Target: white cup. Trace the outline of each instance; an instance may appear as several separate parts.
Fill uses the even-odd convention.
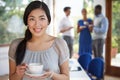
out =
[[[88,25],[89,23],[86,21],[84,21],[84,25]]]
[[[43,71],[43,65],[39,63],[30,63],[28,66],[28,71],[32,74],[41,74]]]
[[[91,25],[90,23],[89,27],[93,27],[92,23]]]

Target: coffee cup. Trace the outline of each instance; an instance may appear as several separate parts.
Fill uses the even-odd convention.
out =
[[[89,27],[93,27],[92,23],[91,25],[90,23]]]
[[[27,70],[32,74],[41,74],[43,71],[43,65],[40,63],[31,63],[28,65],[28,69]]]
[[[88,25],[88,22],[86,21],[84,21],[84,25]]]

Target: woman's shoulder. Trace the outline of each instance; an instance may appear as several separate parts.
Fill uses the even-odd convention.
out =
[[[86,19],[89,21],[92,21],[92,19],[90,18]]]
[[[63,48],[67,46],[67,44],[65,40],[61,38],[59,38],[57,37],[55,41],[55,45],[60,48]]]
[[[69,58],[69,50],[67,44],[65,40],[61,38],[56,38],[56,45],[55,45],[57,53],[59,54],[60,58],[60,64],[61,64],[66,60]]]
[[[13,40],[10,45],[9,51],[9,55],[11,58],[11,59],[15,61],[15,57],[14,57],[16,50],[16,49],[18,45],[23,39],[24,38],[19,38],[14,40]]]
[[[24,38],[16,38],[18,39],[14,39],[11,43],[11,45],[16,45],[20,43],[23,39]]]
[[[56,38],[55,42],[59,44],[61,44],[65,43],[65,40],[61,38],[56,37]]]
[[[79,18],[78,22],[82,22],[84,20],[80,19]]]
[[[11,42],[14,43],[18,43],[22,41],[24,39],[22,38],[19,38],[15,39]]]

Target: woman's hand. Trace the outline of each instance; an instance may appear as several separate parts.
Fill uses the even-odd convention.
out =
[[[23,64],[17,66],[16,70],[16,74],[21,78],[23,77],[27,67],[27,64],[23,63]]]
[[[86,28],[86,26],[82,26],[78,28],[82,30],[85,28]]]
[[[52,78],[52,77],[54,73],[50,71],[48,71],[44,73],[40,76],[34,76],[26,75],[31,78],[42,79],[48,78]]]
[[[77,29],[77,33],[81,32],[85,27],[86,29],[86,26],[80,26],[78,25]]]
[[[90,32],[92,32],[93,28],[93,25],[92,24],[88,26]]]

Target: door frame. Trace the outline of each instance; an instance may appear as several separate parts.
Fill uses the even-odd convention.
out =
[[[114,76],[120,77],[120,67],[111,66],[111,49],[112,35],[112,1],[114,0],[106,0],[106,15],[108,19],[109,23],[109,27],[106,41],[106,49],[105,62],[106,62],[105,65],[106,69],[105,67],[105,74],[109,75]],[[109,9],[108,10],[108,8],[109,8]]]

